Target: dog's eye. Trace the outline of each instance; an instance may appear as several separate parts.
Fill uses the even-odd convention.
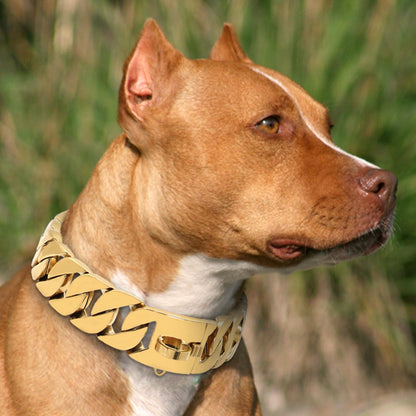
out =
[[[263,131],[264,133],[271,134],[277,134],[279,130],[280,126],[279,118],[276,116],[269,116],[258,123],[257,122],[256,127]]]

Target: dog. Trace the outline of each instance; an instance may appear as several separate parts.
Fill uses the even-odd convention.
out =
[[[0,399],[3,415],[118,415],[261,415],[260,408],[246,347],[240,341],[246,306],[243,290],[244,281],[253,274],[274,271],[286,273],[323,264],[332,264],[375,251],[387,241],[392,229],[397,181],[394,175],[335,147],[330,135],[332,124],[326,108],[314,100],[299,86],[281,74],[253,63],[245,54],[231,25],[226,23],[208,59],[188,60],[170,44],[154,20],[147,20],[136,45],[125,64],[119,95],[118,121],[123,133],[112,143],[96,167],[86,187],[68,212],[57,215],[43,234],[32,263],[2,287],[0,298]]]

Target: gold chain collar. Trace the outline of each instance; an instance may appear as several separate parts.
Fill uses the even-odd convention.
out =
[[[233,357],[239,344],[247,306],[247,301],[244,293],[236,308],[227,315],[219,316],[214,320],[194,318],[168,312],[146,306],[140,299],[133,295],[115,288],[110,281],[94,273],[83,263],[74,257],[73,252],[62,242],[61,227],[67,212],[62,212],[51,221],[40,239],[32,264],[32,277],[40,293],[49,300],[50,306],[63,316],[68,316],[72,324],[80,330],[89,334],[96,334],[100,341],[118,350],[125,351],[135,361],[154,368],[156,374],[161,375],[167,372],[182,374],[201,374],[218,367]]]

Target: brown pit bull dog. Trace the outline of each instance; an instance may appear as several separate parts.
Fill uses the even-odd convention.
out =
[[[374,251],[385,243],[391,232],[395,204],[396,176],[338,149],[330,139],[331,124],[327,110],[287,77],[255,64],[243,53],[232,27],[226,24],[208,60],[188,60],[171,45],[153,20],[149,20],[125,65],[120,91],[118,119],[123,131],[105,153],[84,190],[68,212],[58,215],[44,232],[30,268],[25,268],[2,288],[0,298],[0,399],[2,415],[120,415],[257,415],[261,413],[245,345],[240,340],[246,306],[242,289],[245,279],[258,272],[273,270],[285,273],[322,264],[332,264]]]

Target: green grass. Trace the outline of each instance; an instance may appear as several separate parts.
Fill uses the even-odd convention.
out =
[[[365,303],[369,298],[392,299],[398,291],[406,307],[407,318],[416,327],[416,146],[414,137],[416,130],[416,55],[413,48],[416,35],[416,3],[410,0],[350,1],[309,0],[207,1],[80,1],[76,10],[63,12],[58,6],[65,2],[29,2],[21,9],[11,0],[2,0],[0,8],[0,277],[6,278],[31,256],[37,240],[45,225],[54,214],[67,208],[75,199],[107,145],[121,131],[116,123],[117,92],[123,62],[132,47],[146,17],[152,16],[157,19],[174,45],[190,57],[207,57],[224,21],[233,22],[249,57],[259,63],[277,69],[301,84],[317,99],[328,107],[336,127],[333,135],[335,142],[345,149],[396,173],[400,181],[395,235],[385,249],[370,258],[342,265],[329,271],[325,269],[306,273],[308,278],[292,279],[299,292],[306,300],[321,277],[331,280],[335,308],[345,315],[367,311],[367,324],[381,329],[405,357],[409,346],[402,340],[403,334],[394,309],[378,313],[379,304]],[[385,327],[380,326],[379,316],[384,317]],[[380,293],[380,280],[387,292]]]

